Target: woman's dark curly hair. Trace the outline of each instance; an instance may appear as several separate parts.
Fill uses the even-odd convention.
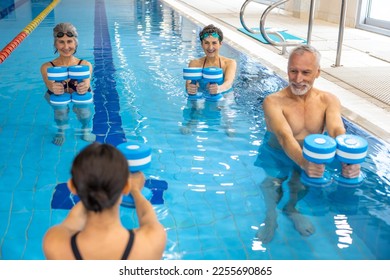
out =
[[[217,33],[219,37],[218,36],[219,42],[222,42],[223,40],[223,34],[221,30],[217,27],[216,27],[212,24],[210,24],[203,28],[203,30],[199,33],[199,37],[201,41],[205,38],[203,37],[207,34],[210,34]]]

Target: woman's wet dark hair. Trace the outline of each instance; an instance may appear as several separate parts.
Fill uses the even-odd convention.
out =
[[[128,163],[124,155],[116,148],[109,144],[102,144],[95,142],[82,150],[74,159],[71,170],[72,181],[79,197],[87,210],[98,212],[113,207],[121,195],[124,187],[127,182],[129,174]]]
[[[223,33],[220,28],[216,27],[212,24],[205,26],[201,32],[199,34],[200,41],[202,41],[204,38],[206,34],[210,34],[217,33],[218,35],[219,42],[222,42],[223,40]]]

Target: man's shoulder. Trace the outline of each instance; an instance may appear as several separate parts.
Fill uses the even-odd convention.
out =
[[[318,93],[316,94],[327,95],[332,95],[332,93],[322,89],[320,89],[316,87],[312,87],[311,91]]]
[[[311,89],[314,90],[322,99],[330,101],[338,100],[338,97],[334,94],[330,92],[316,88]]]
[[[281,97],[285,96],[286,94],[286,88],[284,88],[280,90],[269,94],[264,98],[267,99],[272,100],[279,99]]]
[[[283,94],[281,91],[277,91],[279,92],[272,93],[268,95],[264,98],[263,104],[263,108],[266,109],[266,108],[273,109],[280,108],[280,106],[282,106],[284,99],[282,98]]]

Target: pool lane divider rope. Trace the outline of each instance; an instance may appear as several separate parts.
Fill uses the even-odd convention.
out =
[[[54,0],[33,20],[9,43],[0,51],[0,64],[8,58],[11,54],[21,43],[25,38],[33,32],[33,31],[41,22],[55,7],[62,0]]]

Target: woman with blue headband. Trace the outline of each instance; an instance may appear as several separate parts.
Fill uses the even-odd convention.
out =
[[[202,81],[192,84],[191,81],[186,81],[186,87],[188,95],[195,95],[199,91],[206,91],[211,95],[216,95],[222,93],[226,93],[232,90],[233,81],[234,81],[236,73],[236,60],[221,56],[219,52],[222,45],[223,37],[222,30],[211,24],[203,28],[203,29],[199,34],[200,41],[205,54],[205,56],[198,59],[190,60],[188,67],[199,67],[203,68],[216,67],[223,69],[223,84],[211,83],[207,83],[203,85]]]
[[[200,58],[191,60],[188,67],[202,68],[203,78],[194,83],[188,79],[186,82],[186,89],[189,96],[203,96],[207,102],[203,102],[203,98],[198,99],[188,98],[188,105],[190,112],[200,111],[200,116],[210,115],[223,117],[223,124],[221,124],[225,129],[225,133],[229,136],[234,136],[235,131],[232,127],[234,113],[232,113],[233,108],[230,105],[234,103],[234,96],[232,86],[235,78],[237,65],[235,60],[220,55],[220,49],[222,45],[223,37],[222,30],[211,24],[203,28],[199,34],[200,42],[206,56]],[[186,120],[180,129],[182,134],[187,134],[191,133],[192,129],[199,122],[195,119],[191,117],[197,115],[192,112],[190,120]],[[210,79],[205,79],[205,73],[211,70],[218,70],[218,82],[210,82]],[[215,123],[215,118],[213,118],[213,123]],[[222,75],[220,74],[222,70]]]

